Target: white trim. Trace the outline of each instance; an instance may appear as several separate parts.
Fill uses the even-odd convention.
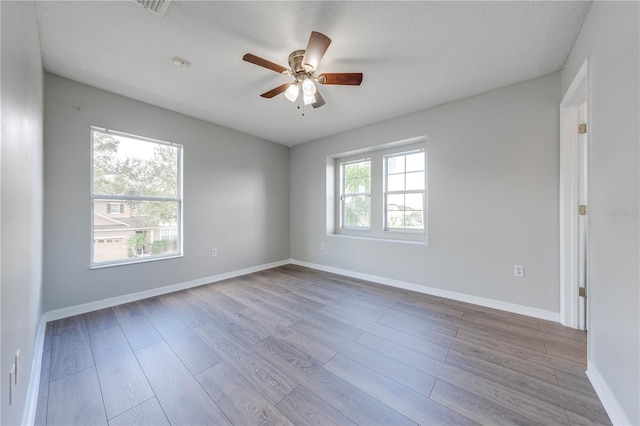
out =
[[[393,287],[446,298],[459,301],[519,314],[555,322],[559,322],[559,314],[555,312],[512,303],[487,298],[465,294],[417,284],[364,273],[356,272],[339,268],[292,259],[291,264],[310,268],[322,271],[329,272]]]
[[[234,271],[219,274],[184,282],[115,297],[46,312],[43,316],[44,321],[47,322],[56,320],[93,311],[148,298],[195,287],[240,276],[289,264],[289,259],[255,266]]]
[[[617,425],[632,425],[632,423],[615,397],[613,393],[602,376],[599,371],[593,363],[589,362],[588,361],[586,374],[590,381],[597,395],[611,420],[612,424]]]
[[[38,400],[44,345],[46,330],[46,322],[42,315],[38,328],[34,348],[34,352],[31,369],[31,373],[27,389],[27,393],[23,410],[22,425],[32,425],[34,424]]]
[[[578,179],[579,168],[578,161],[578,105],[581,99],[586,99],[588,105],[590,104],[589,65],[589,58],[587,57],[580,68],[561,102],[559,107],[560,119],[560,169],[559,192],[559,208],[560,278],[560,323],[568,327],[578,328],[579,324],[578,287]],[[590,127],[592,120],[586,119]],[[590,114],[590,107],[586,113]]]

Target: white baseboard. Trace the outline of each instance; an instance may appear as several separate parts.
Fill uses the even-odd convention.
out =
[[[632,423],[620,405],[597,368],[592,362],[588,362],[586,374],[611,420],[613,425],[632,425]]]
[[[161,295],[186,289],[220,281],[272,268],[289,264],[290,260],[286,260],[269,263],[206,277],[186,282],[174,284],[170,285],[106,299],[46,312],[43,316],[44,321],[47,322],[115,306],[131,302]]]
[[[31,370],[31,375],[28,385],[21,425],[34,425],[39,392],[44,345],[46,329],[46,322],[42,316],[39,324],[35,342]]]
[[[380,284],[412,291],[446,298],[514,313],[551,321],[559,322],[560,317],[558,312],[550,311],[507,302],[460,293],[393,279],[333,267],[329,266],[291,259],[291,263],[297,265],[319,270],[338,274],[354,278],[366,280]]]

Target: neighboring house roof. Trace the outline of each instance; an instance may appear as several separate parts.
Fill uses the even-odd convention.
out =
[[[115,219],[98,213],[94,213],[94,215],[113,224],[106,225],[94,225],[94,231],[107,230],[127,230],[146,229],[157,228],[160,226],[150,226],[145,224],[145,217],[138,217]]]

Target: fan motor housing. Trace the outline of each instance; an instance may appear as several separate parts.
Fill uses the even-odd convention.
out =
[[[302,64],[303,59],[305,54],[305,50],[296,50],[291,53],[288,60],[291,70],[294,75],[297,75],[301,73],[307,74],[307,71]]]

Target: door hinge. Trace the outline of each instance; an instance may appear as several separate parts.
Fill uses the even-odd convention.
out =
[[[579,215],[581,215],[583,216],[587,214],[587,206],[585,205],[579,205]]]
[[[585,287],[579,287],[579,296],[582,297],[587,297],[587,292]]]
[[[586,134],[587,132],[587,125],[586,123],[582,123],[578,125],[578,133],[581,134]]]

